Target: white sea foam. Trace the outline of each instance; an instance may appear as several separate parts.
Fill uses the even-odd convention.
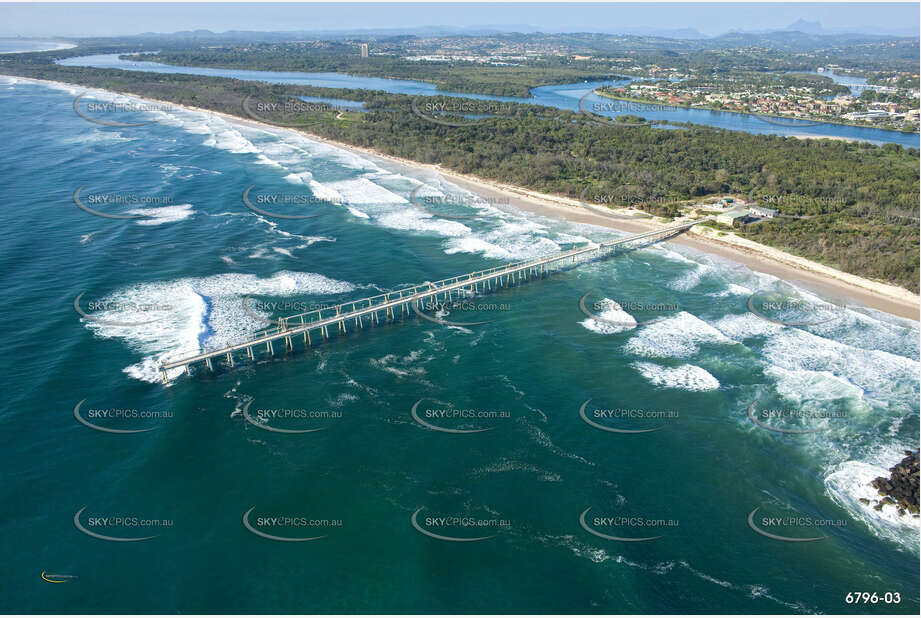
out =
[[[508,260],[521,260],[534,258],[560,251],[560,246],[551,239],[541,235],[542,227],[512,222],[501,222],[499,226],[487,231],[474,232],[468,228],[468,234],[451,239],[445,243],[445,253],[450,255],[457,253],[479,253],[489,258]]]
[[[781,327],[753,317],[734,316],[721,319],[716,325],[735,340],[756,334],[767,337],[761,354],[768,364],[763,372],[775,381],[773,388],[784,399],[800,408],[845,413],[844,417],[810,422],[810,426],[824,430],[801,440],[802,447],[826,467],[825,484],[828,495],[878,536],[918,550],[918,519],[899,516],[894,508],[888,506],[877,512],[873,507],[879,497],[870,482],[878,476],[888,477],[888,467],[901,460],[903,449],[917,446],[914,438],[906,442],[900,429],[904,419],[917,417],[920,363],[904,354],[916,355],[917,330],[913,324],[848,311],[839,313],[839,323],[805,328]],[[876,342],[889,346],[895,353],[874,349]],[[859,502],[862,497],[871,504]]]
[[[837,310],[832,314],[833,318],[828,321],[806,327],[809,332],[827,338],[858,348],[873,350],[882,350],[913,358],[919,357],[919,347],[918,324],[907,320],[901,321],[893,316],[863,308],[850,308],[843,310]]]
[[[711,295],[720,298],[726,298],[732,296],[749,296],[754,292],[750,288],[733,283],[728,283],[726,289]]]
[[[783,327],[760,318],[750,312],[740,314],[732,314],[724,316],[714,322],[713,326],[727,337],[739,343],[751,338],[772,335],[779,333]]]
[[[697,264],[693,268],[678,277],[666,286],[677,291],[688,291],[699,285],[704,278],[714,272],[715,268],[709,264]]]
[[[286,171],[283,179],[294,184],[308,184],[315,196],[346,205],[352,215],[390,229],[449,237],[444,246],[446,253],[478,253],[486,257],[507,260],[525,259],[559,251],[560,247],[550,236],[547,226],[530,216],[517,216],[496,208],[485,200],[440,179],[430,179],[425,183],[384,169],[369,158],[283,130],[256,129],[206,113],[179,109],[151,112],[163,123],[178,127],[187,132],[205,136],[204,145],[237,154],[257,155],[257,163],[277,165]],[[488,229],[475,231],[463,223],[430,215],[409,204],[406,196],[414,190],[421,196],[444,196],[446,191],[470,195],[465,202],[476,208],[479,214],[497,216]],[[360,172],[358,177],[319,180],[315,176],[317,161]],[[560,234],[559,241],[569,243],[585,241],[585,237]],[[265,251],[255,251],[251,256],[256,259],[268,257]]]
[[[808,608],[804,603],[785,601],[773,595],[769,589],[764,586],[756,584],[738,584],[711,575],[697,569],[684,560],[677,561],[673,560],[653,563],[643,563],[618,554],[611,554],[604,549],[596,548],[575,535],[535,535],[533,539],[546,544],[558,545],[571,551],[575,556],[587,559],[594,563],[603,563],[609,560],[618,565],[662,577],[672,576],[680,569],[688,572],[701,580],[728,590],[744,593],[750,598],[762,598],[767,599],[795,612],[805,614],[816,614],[818,611]]]
[[[637,332],[624,346],[625,351],[632,354],[653,358],[687,358],[697,353],[701,344],[708,343],[731,343],[731,341],[719,331],[702,320],[687,312],[681,312],[674,316],[642,326]]]
[[[602,308],[595,314],[602,319],[598,320],[591,318],[587,318],[579,323],[587,329],[600,334],[615,334],[636,328],[637,323],[634,317],[630,314],[622,309],[620,304],[608,298],[604,298],[600,303]]]
[[[466,236],[447,241],[446,245],[445,254],[452,255],[458,253],[479,253],[488,258],[508,260],[513,259],[513,254],[508,250],[480,238],[473,236]]]
[[[413,366],[422,358],[423,350],[415,350],[404,356],[399,356],[395,354],[388,354],[379,359],[370,358],[370,365],[373,367],[400,377],[421,376],[426,374],[426,369],[421,366]]]
[[[177,127],[188,133],[206,136],[201,145],[215,148],[237,154],[256,154],[258,163],[273,165],[278,165],[275,161],[265,156],[243,133],[246,129],[243,125],[229,122],[217,116],[200,112],[185,110],[165,110],[160,109],[149,112],[155,115],[158,121],[169,126]]]
[[[100,337],[124,339],[131,348],[145,355],[144,360],[125,369],[130,376],[147,381],[159,380],[157,368],[161,361],[199,351],[199,337],[208,333],[205,345],[212,347],[223,345],[266,325],[266,315],[252,308],[244,308],[243,299],[246,295],[281,296],[342,293],[354,290],[353,285],[314,273],[284,271],[267,278],[259,278],[254,275],[229,273],[202,278],[185,278],[171,281],[144,283],[119,290],[102,300],[120,308],[93,314],[100,321],[85,321],[87,327]],[[134,309],[141,305],[156,307],[159,311],[141,311]],[[206,296],[210,301],[210,315],[206,317]],[[114,322],[127,323],[131,326],[111,324]]]
[[[250,259],[263,259],[267,257],[268,252],[267,248],[263,247],[257,247],[250,253],[246,256]]]
[[[687,364],[676,367],[668,367],[648,362],[636,362],[631,365],[638,370],[642,376],[648,380],[652,385],[689,391],[706,391],[718,389],[720,385],[719,381],[703,368],[693,365]]]
[[[288,167],[295,165],[302,164],[312,158],[306,150],[284,140],[278,139],[259,139],[260,135],[252,135],[251,140],[258,143],[258,147],[263,155],[275,162],[278,166]],[[267,134],[263,130],[259,133]]]
[[[367,174],[386,172],[367,156],[358,154],[354,152],[319,141],[311,139],[303,135],[279,129],[264,131],[265,133],[274,137],[281,143],[289,147],[296,147],[303,152],[305,157],[320,159],[333,162],[340,166]]]
[[[458,222],[435,218],[411,207],[406,209],[393,211],[377,216],[374,220],[381,225],[388,228],[406,231],[429,232],[444,236],[457,236],[470,234],[472,230],[465,225]]]
[[[776,380],[775,388],[778,393],[789,401],[794,401],[800,404],[807,402],[822,402],[845,399],[854,402],[861,402],[864,393],[862,389],[844,377],[838,376],[826,371],[790,370],[775,366],[771,366],[765,369],[765,374]],[[869,410],[864,404],[863,409]]]
[[[324,183],[326,187],[336,192],[347,204],[404,204],[409,203],[407,199],[397,194],[392,192],[364,177],[350,179]]]
[[[311,179],[309,182],[310,189],[315,197],[334,203],[341,203],[345,200],[339,192],[315,180]]]
[[[593,244],[593,241],[585,236],[569,234],[560,232],[556,234],[555,239],[556,243],[566,243],[579,246],[589,244]]]
[[[101,230],[98,230],[87,234],[82,234],[79,241],[81,245],[89,243],[95,235],[99,234]]]
[[[125,135],[118,131],[109,129],[106,130],[94,128],[88,131],[84,131],[74,136],[62,138],[61,141],[68,144],[102,145],[113,144],[136,141],[137,137],[130,137]]]
[[[215,123],[213,130],[203,143],[203,145],[213,147],[231,152],[235,154],[252,153],[259,153],[258,149],[237,130],[229,126],[225,127],[221,127]],[[270,160],[264,159],[264,163]]]
[[[881,497],[871,483],[877,477],[889,478],[891,472],[883,465],[858,461],[846,461],[834,467],[824,481],[826,492],[837,504],[850,512],[854,517],[868,526],[876,535],[899,544],[917,554],[919,545],[919,520],[910,515],[900,516],[895,505],[885,505],[879,512],[874,508]],[[896,453],[891,453],[892,465],[903,457]],[[869,504],[864,504],[861,499],[866,500]]]
[[[769,363],[790,371],[826,371],[835,376],[846,379],[861,389],[870,400],[886,407],[891,400],[916,406],[921,365],[918,361],[882,351],[861,349],[817,336],[803,330],[786,328],[766,342],[762,354]]]
[[[168,180],[175,177],[185,180],[204,175],[222,175],[222,172],[192,165],[176,165],[164,163],[158,166],[163,173],[164,180]]]
[[[511,472],[527,472],[536,475],[540,480],[548,482],[561,482],[561,476],[557,473],[548,471],[535,465],[503,457],[496,462],[478,468],[472,471],[471,475],[475,477],[481,477],[489,474]]]
[[[142,215],[146,218],[136,220],[137,225],[150,226],[156,226],[164,224],[183,220],[192,216],[196,211],[193,210],[191,204],[180,204],[171,206],[144,208],[135,209],[128,211],[128,214],[135,215]]]
[[[547,434],[537,426],[526,420],[525,419],[524,423],[528,433],[533,440],[538,444],[546,448],[558,456],[578,461],[589,466],[595,466],[596,464],[575,453],[567,451],[557,446]]]

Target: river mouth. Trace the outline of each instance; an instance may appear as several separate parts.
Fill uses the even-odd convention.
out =
[[[610,229],[536,216],[501,201],[478,198],[436,174],[320,143],[293,131],[178,107],[131,114],[122,128],[90,123],[73,112],[74,86],[2,79],[0,110],[9,120],[0,159],[16,162],[0,224],[9,240],[3,338],[12,390],[2,416],[9,442],[0,454],[9,500],[0,500],[0,532],[18,560],[49,559],[24,574],[53,595],[41,595],[12,577],[0,581],[7,607],[66,611],[71,602],[54,594],[83,593],[81,610],[110,614],[126,610],[296,613],[305,609],[370,613],[445,612],[447,597],[458,612],[599,612],[694,613],[702,599],[718,599],[720,611],[758,614],[840,612],[847,593],[880,583],[901,594],[903,612],[916,606],[917,529],[889,511],[863,507],[864,487],[918,439],[919,325],[847,303],[756,296],[754,307],[781,325],[753,314],[748,301],[761,289],[792,293],[774,277],[667,242],[522,283],[420,308],[436,322],[400,313],[344,336],[258,349],[255,362],[198,369],[163,386],[155,367],[162,356],[226,342],[295,315],[441,278],[622,237]],[[822,526],[776,525],[780,517],[811,518]],[[74,191],[93,209],[133,218],[99,217],[77,206]],[[208,576],[176,578],[177,563]]]
[[[597,106],[612,101],[592,93],[598,87],[623,85],[635,80],[631,78],[541,86],[532,89],[530,98],[506,97],[441,91],[433,84],[419,81],[362,77],[339,73],[315,73],[264,71],[178,66],[147,61],[122,59],[119,54],[102,54],[67,58],[56,62],[64,66],[79,66],[174,74],[187,74],[229,78],[270,83],[293,84],[332,88],[347,88],[363,90],[379,90],[396,94],[419,96],[439,96],[540,105],[577,112],[580,111],[580,100],[584,100],[584,104]],[[672,123],[688,123],[756,134],[769,134],[792,137],[829,138],[868,142],[873,144],[896,143],[906,147],[919,147],[921,139],[917,134],[906,134],[895,131],[822,122],[807,122],[772,118],[734,112],[687,108],[661,109],[669,106],[651,105],[649,110],[642,114],[646,121],[664,121]],[[630,110],[618,111],[602,110],[599,114],[612,118],[633,114]]]

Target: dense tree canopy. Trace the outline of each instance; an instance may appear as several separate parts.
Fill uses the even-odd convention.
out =
[[[859,275],[889,281],[917,292],[919,273],[919,150],[831,140],[808,140],[741,133],[689,125],[669,130],[642,125],[624,126],[571,112],[529,105],[505,105],[502,115],[474,120],[462,116],[448,117],[465,126],[445,126],[413,112],[413,97],[378,92],[278,85],[209,77],[102,70],[23,62],[5,64],[0,71],[121,91],[246,117],[243,100],[285,102],[292,96],[322,96],[365,101],[367,112],[312,111],[263,118],[272,121],[297,124],[310,133],[425,163],[436,163],[456,171],[577,198],[588,189],[619,197],[615,202],[635,204],[658,214],[675,214],[678,201],[725,193],[744,194],[793,215],[811,215],[801,219],[780,219],[744,228],[741,233],[753,239]],[[416,98],[416,108],[430,99]],[[434,97],[440,104],[452,99]]]

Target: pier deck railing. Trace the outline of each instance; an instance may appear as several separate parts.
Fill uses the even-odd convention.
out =
[[[703,221],[701,219],[673,225],[612,240],[568,250],[545,256],[463,274],[434,282],[430,282],[277,319],[276,326],[259,331],[243,339],[212,349],[200,349],[198,353],[177,360],[161,363],[160,369],[163,380],[167,381],[166,370],[182,366],[188,374],[191,363],[203,362],[212,369],[212,359],[223,356],[230,367],[234,365],[233,352],[245,351],[249,360],[255,359],[254,347],[265,345],[267,354],[274,354],[273,342],[283,339],[287,349],[294,349],[293,336],[301,335],[306,346],[312,345],[311,332],[319,331],[320,337],[329,338],[329,326],[334,326],[339,333],[346,334],[350,326],[362,328],[366,319],[371,323],[379,323],[379,313],[384,313],[384,319],[396,319],[397,310],[405,317],[409,309],[425,300],[443,295],[446,301],[456,293],[465,294],[489,291],[551,272],[593,260],[613,252],[616,248],[639,240],[663,238],[677,234]]]

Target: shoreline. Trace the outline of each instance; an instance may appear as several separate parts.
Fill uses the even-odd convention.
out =
[[[835,301],[852,300],[866,307],[918,322],[921,309],[921,297],[901,287],[860,277],[728,233],[720,238],[718,231],[698,226],[668,241],[742,264],[754,271],[765,273],[802,286]],[[263,130],[290,131],[316,141],[347,151],[393,163],[412,169],[432,172],[487,200],[499,197],[515,208],[550,218],[601,226],[627,233],[648,231],[663,225],[655,217],[634,221],[611,217],[585,207],[576,199],[532,190],[453,171],[434,164],[426,164],[326,138],[298,128],[277,126],[250,118],[128,93],[86,87],[70,83],[8,75],[17,80],[98,91],[160,103],[190,111],[215,115],[225,120]]]
[[[593,91],[596,95],[607,99],[651,105],[678,107],[685,109],[737,114],[761,118],[766,117],[776,118],[782,120],[800,120],[814,123],[811,127],[820,124],[830,124],[847,127],[875,129],[899,134],[916,135],[921,136],[920,132],[912,132],[906,133],[898,129],[859,124],[828,119],[801,118],[779,115],[775,113],[758,113],[727,109],[704,105],[700,106],[670,103],[660,101],[626,97],[617,97]],[[821,139],[834,139],[855,142],[860,139],[840,136],[800,135],[782,135],[781,137],[787,137]],[[806,128],[811,125],[801,125]]]
[[[58,51],[76,48],[77,44],[61,42],[56,46],[58,47],[32,50],[22,50],[0,51],[0,55],[44,52],[51,51]]]

